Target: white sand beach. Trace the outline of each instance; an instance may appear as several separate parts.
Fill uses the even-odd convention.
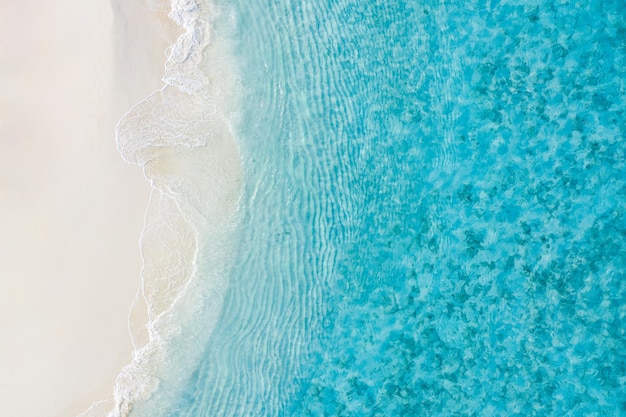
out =
[[[138,244],[150,188],[139,167],[127,165],[116,150],[114,125],[131,106],[161,86],[166,47],[177,37],[177,27],[167,19],[168,1],[132,0],[61,0],[53,2],[42,0],[0,1],[0,203],[0,415],[16,417],[71,417],[85,410],[94,401],[110,398],[117,373],[130,361],[132,348],[127,326],[128,312],[140,282],[141,259]]]

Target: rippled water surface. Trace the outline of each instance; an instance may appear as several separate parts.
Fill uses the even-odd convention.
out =
[[[222,313],[205,353],[172,416],[548,416],[626,416],[626,170],[624,158],[626,131],[626,3],[622,1],[336,1],[236,0],[217,6],[236,18],[216,27],[234,38],[243,94],[238,137],[245,172],[241,237]]]

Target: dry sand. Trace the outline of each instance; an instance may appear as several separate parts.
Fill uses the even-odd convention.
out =
[[[145,0],[57,0],[0,0],[0,221],[0,415],[16,417],[72,417],[87,408],[92,402],[110,397],[117,372],[131,360],[132,348],[127,328],[128,310],[139,286],[140,258],[138,242],[150,188],[138,167],[126,165],[115,148],[114,124],[131,106],[161,86],[165,47],[175,39],[178,30],[165,18],[169,5]]]

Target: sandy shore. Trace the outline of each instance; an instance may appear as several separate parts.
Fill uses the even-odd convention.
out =
[[[150,188],[139,167],[126,165],[115,148],[114,124],[131,106],[161,86],[165,48],[176,37],[177,30],[165,17],[168,6],[148,0],[105,0],[17,1],[0,0],[0,103],[0,279],[0,415],[16,417],[71,417],[85,410],[93,401],[110,398],[117,372],[130,361],[132,348],[127,328],[128,311],[139,285],[140,261],[138,242]]]

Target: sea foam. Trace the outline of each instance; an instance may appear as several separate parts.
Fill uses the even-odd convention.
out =
[[[215,35],[215,20],[232,21],[226,12],[196,0],[173,0],[170,17],[186,31],[168,50],[163,87],[132,108],[120,121],[116,128],[118,150],[127,162],[141,166],[152,190],[140,242],[143,263],[141,288],[130,315],[129,323],[134,349],[132,362],[123,369],[117,378],[113,399],[93,404],[81,417],[119,417],[128,415],[156,417],[167,413],[168,407],[179,393],[180,382],[191,373],[215,324],[227,283],[238,223],[237,208],[241,192],[242,174],[239,152],[233,133],[236,116],[236,68],[229,54],[230,45],[224,33]]]

